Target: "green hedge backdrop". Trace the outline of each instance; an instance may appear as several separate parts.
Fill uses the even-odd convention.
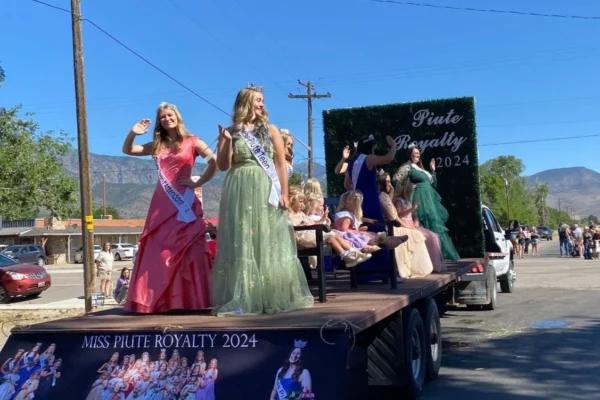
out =
[[[337,197],[343,193],[344,175],[335,175],[334,170],[341,157],[343,147],[349,144],[353,150],[353,142],[366,135],[373,134],[377,142],[376,154],[385,154],[389,148],[385,140],[386,134],[394,137],[397,144],[396,160],[385,168],[392,176],[402,164],[408,161],[407,148],[410,143],[417,142],[422,152],[423,165],[428,169],[430,160],[435,157],[438,182],[436,189],[442,198],[443,205],[448,209],[450,216],[447,226],[451,237],[461,257],[466,258],[483,257],[485,252],[481,211],[478,158],[474,98],[470,97],[444,99],[344,109],[332,109],[323,112],[323,121],[328,195]]]

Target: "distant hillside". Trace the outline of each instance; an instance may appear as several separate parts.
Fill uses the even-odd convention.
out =
[[[122,156],[113,156],[90,154],[92,191],[93,201],[96,205],[102,204],[102,176],[106,176],[106,190],[107,204],[116,207],[124,218],[145,218],[148,210],[157,179],[156,169],[152,160],[145,158]],[[216,176],[203,187],[204,212],[206,217],[217,217],[218,209],[225,173],[219,171]],[[78,154],[72,149],[63,159],[63,170],[72,177],[79,179]],[[325,167],[319,164],[314,164],[315,177],[319,179],[325,189],[326,180]],[[307,174],[308,163],[304,162],[295,165],[295,171]],[[193,173],[199,175],[205,170],[205,164],[197,164]]]
[[[562,206],[568,205],[573,208],[574,214],[580,217],[585,217],[591,214],[596,215],[600,215],[600,173],[584,167],[573,167],[569,168],[565,168],[546,170],[529,177],[529,181],[532,186],[536,183],[547,183],[549,187],[549,193],[548,204],[554,208],[558,208],[558,200],[560,197]]]

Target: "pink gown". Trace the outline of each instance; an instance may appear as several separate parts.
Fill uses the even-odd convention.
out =
[[[146,313],[165,312],[176,309],[201,310],[210,308],[211,304],[211,274],[212,264],[205,237],[207,229],[203,216],[202,203],[193,195],[192,211],[196,218],[193,222],[186,223],[178,220],[178,210],[166,193],[159,180],[153,196],[148,213],[131,279],[130,287],[124,309],[129,312]],[[176,183],[180,177],[190,177],[197,155],[195,148],[196,136],[185,138],[179,152],[163,148],[158,158],[164,177],[182,196],[187,188]]]

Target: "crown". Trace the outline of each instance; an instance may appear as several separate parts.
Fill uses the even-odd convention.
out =
[[[160,353],[161,352],[162,353],[166,353],[167,350],[165,349],[161,349]]]
[[[302,349],[306,347],[308,342],[306,341],[298,340],[294,340],[294,347],[297,348]]]
[[[256,86],[254,83],[250,82],[249,82],[247,86],[247,89],[262,93],[264,89],[264,87],[260,86]]]
[[[417,142],[412,142],[408,147],[409,151],[410,150],[414,148],[418,147]]]
[[[385,174],[385,170],[384,169],[380,169],[377,171],[377,175],[380,176]]]
[[[363,143],[367,143],[373,141],[375,141],[375,139],[373,135],[374,134],[370,134],[367,138],[367,139],[364,140]]]

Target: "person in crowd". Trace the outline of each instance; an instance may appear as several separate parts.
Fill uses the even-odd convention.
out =
[[[106,242],[103,246],[101,251],[98,254],[95,260],[95,262],[97,269],[97,276],[100,280],[101,291],[107,299],[110,297],[110,291],[112,271],[114,264],[114,256],[113,256],[110,243]]]
[[[119,279],[117,281],[116,287],[114,293],[114,297],[117,304],[124,304],[126,299],[130,284],[130,270],[125,266],[121,271]]]
[[[216,174],[216,162],[210,149],[202,140],[187,131],[181,114],[175,105],[162,102],[157,109],[152,140],[144,145],[134,144],[134,138],[146,134],[151,124],[150,119],[143,119],[132,127],[123,144],[123,153],[134,156],[152,156],[157,170],[158,181],[150,206],[141,238],[138,252],[124,309],[129,312],[142,313],[164,312],[176,309],[197,310],[208,309],[211,305],[211,261],[206,244],[207,227],[203,217],[202,205],[193,190],[209,181]],[[200,179],[192,179],[192,170],[197,157],[205,159],[208,165]]]

